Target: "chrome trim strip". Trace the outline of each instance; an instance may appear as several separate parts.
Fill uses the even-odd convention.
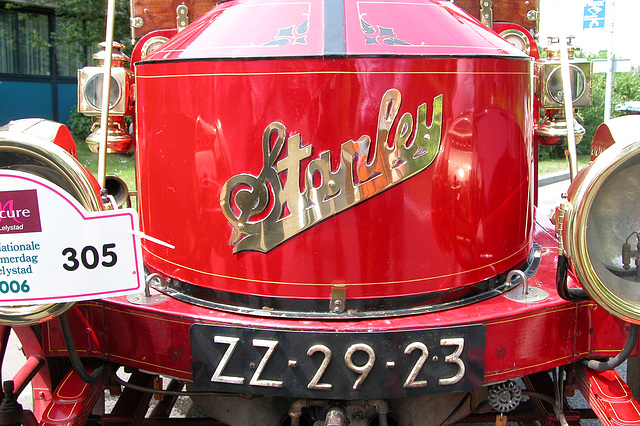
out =
[[[254,297],[244,294],[234,294],[201,287],[175,279],[154,288],[178,300],[195,305],[218,310],[246,315],[287,318],[349,320],[364,318],[377,318],[424,314],[462,307],[498,296],[517,287],[520,282],[516,280],[511,284],[505,284],[504,278],[513,267],[503,273],[482,282],[445,292],[426,294],[421,298],[413,296],[403,296],[395,298],[384,297],[379,299],[346,299],[346,310],[336,313],[331,310],[331,299],[290,299],[266,297]],[[541,262],[541,248],[536,242],[523,267],[523,271],[528,279],[534,275]],[[228,300],[233,297],[241,303],[249,303],[259,307],[252,307],[233,305]],[[300,310],[292,310],[289,306],[297,304]],[[288,304],[288,309],[278,306],[277,303]],[[469,293],[475,287],[476,291],[471,294],[465,294],[460,296],[460,292]],[[208,296],[210,300],[204,299],[200,296]],[[434,303],[429,302],[437,299],[441,301]],[[216,296],[220,301],[212,301]],[[276,302],[271,307],[265,305]],[[382,304],[387,304],[390,308],[385,308]],[[353,309],[355,305],[363,309]],[[393,304],[403,306],[394,308]],[[362,305],[369,302],[370,306]]]

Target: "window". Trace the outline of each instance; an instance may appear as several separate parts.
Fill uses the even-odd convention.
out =
[[[64,37],[70,24],[68,18],[56,16],[56,10],[52,8],[30,6],[24,3],[10,3],[0,0],[0,99],[12,102],[0,102],[0,126],[8,121],[22,118],[37,117],[64,122],[68,121],[69,113],[77,102],[77,69],[90,62],[87,50],[75,42],[68,43]]]
[[[64,23],[70,18],[56,17],[56,35],[55,39],[56,59],[56,73],[61,76],[76,77],[78,69],[82,68],[86,65],[91,62],[86,49],[76,42],[70,43],[62,41],[66,35],[66,28],[69,26]]]
[[[4,9],[0,9],[0,59],[0,73],[17,73],[17,42],[16,38],[17,34],[17,23],[15,17],[15,13],[11,13]]]
[[[27,11],[17,8],[6,8],[0,3],[0,73],[41,76],[51,76],[54,71],[57,76],[75,77],[77,68],[82,68],[88,61],[87,55],[84,48],[78,43],[69,43],[60,41],[65,34],[66,29],[65,22],[67,18],[55,17],[53,10],[39,12]],[[52,68],[52,56],[55,51],[55,68]]]
[[[0,13],[0,38],[2,59],[6,59],[0,67],[2,73],[37,75],[50,75],[51,71],[50,66],[49,16],[45,14],[3,9]]]

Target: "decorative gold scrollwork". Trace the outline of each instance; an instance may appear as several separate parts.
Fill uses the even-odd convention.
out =
[[[401,116],[396,127],[393,143],[389,145],[389,136],[400,109],[401,95],[397,89],[390,89],[384,95],[380,105],[375,145],[366,134],[355,141],[351,140],[341,144],[340,165],[336,171],[332,169],[332,153],[326,150],[309,162],[305,170],[301,170],[301,162],[313,154],[313,145],[303,145],[300,134],[288,136],[284,125],[277,122],[270,123],[263,133],[263,168],[258,176],[243,173],[231,177],[222,187],[220,202],[223,213],[233,228],[230,240],[234,253],[249,250],[267,252],[288,239],[321,221],[373,196],[427,168],[435,159],[439,151],[441,139],[443,94],[433,98],[431,125],[427,125],[427,104],[421,104],[417,109],[416,122],[408,111]],[[304,191],[300,189],[300,176],[304,177]],[[280,159],[286,143],[287,155]]]

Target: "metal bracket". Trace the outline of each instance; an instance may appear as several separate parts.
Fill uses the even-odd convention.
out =
[[[145,305],[145,306],[158,304],[168,300],[168,297],[160,293],[152,294],[151,293],[150,285],[153,280],[158,280],[162,282],[164,279],[159,273],[153,273],[146,277],[145,284],[145,291],[141,294],[137,293],[128,295],[126,300],[130,303],[138,305]]]
[[[338,314],[344,312],[346,303],[346,285],[333,285],[331,293],[331,301],[330,308],[331,312]]]
[[[528,280],[524,272],[517,270],[512,270],[507,275],[506,284],[510,284],[514,282],[515,278],[518,277],[522,280],[523,284],[522,288],[522,292],[513,291],[505,295],[506,298],[513,301],[524,303],[531,303],[543,301],[549,297],[546,291],[537,287],[530,287],[528,284]]]
[[[481,23],[489,28],[493,29],[493,17],[492,4],[492,0],[480,0],[480,19]]]
[[[178,33],[184,29],[189,25],[188,10],[188,6],[182,4],[176,7],[176,22]]]
[[[131,27],[136,28],[140,28],[144,25],[144,21],[142,17],[133,17],[131,18],[130,19],[130,23]]]

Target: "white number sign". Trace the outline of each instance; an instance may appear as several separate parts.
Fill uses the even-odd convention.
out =
[[[49,181],[21,172],[0,170],[0,305],[11,305],[52,303],[102,298],[138,292],[142,291],[144,273],[139,239],[133,235],[138,232],[138,219],[136,210],[129,209],[95,212],[88,212],[69,194]]]

